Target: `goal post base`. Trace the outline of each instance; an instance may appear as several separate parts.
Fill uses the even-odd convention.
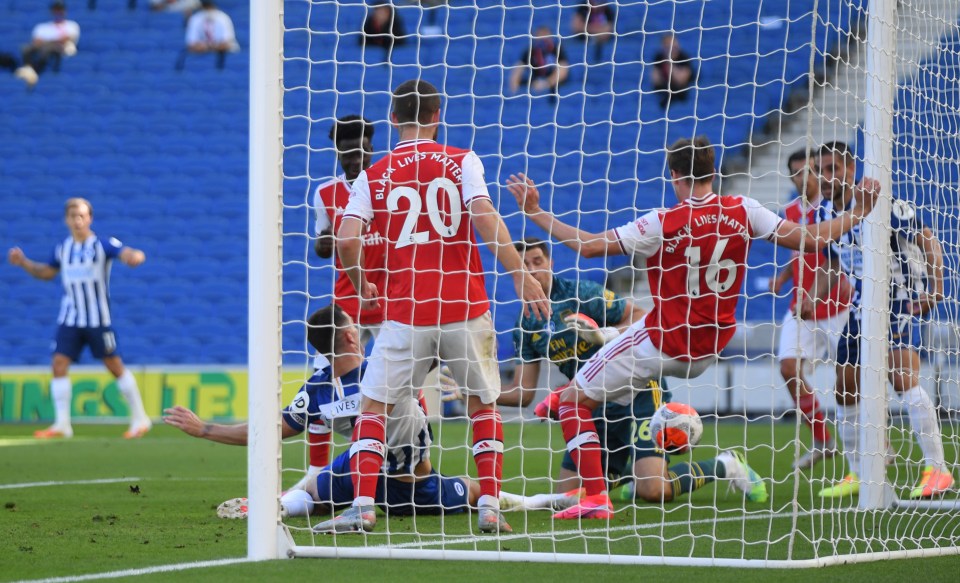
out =
[[[303,558],[374,559],[409,560],[488,561],[525,563],[552,563],[703,567],[801,569],[898,559],[911,559],[947,556],[960,554],[960,547],[885,551],[797,560],[776,560],[615,555],[604,556],[568,553],[518,552],[448,550],[397,549],[384,546],[370,547],[294,546],[290,550],[293,557]]]
[[[936,500],[898,500],[894,500],[894,505],[897,509],[916,510],[926,510],[949,511],[960,512],[960,499]]]

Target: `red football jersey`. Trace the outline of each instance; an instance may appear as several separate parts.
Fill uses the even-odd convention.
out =
[[[728,344],[736,329],[736,308],[746,269],[746,260],[752,238],[771,236],[781,219],[751,198],[711,194],[700,198],[691,198],[666,210],[652,211],[638,220],[616,230],[624,253],[635,253],[647,257],[648,275],[654,306],[645,321],[650,340],[666,355],[682,361],[717,355]]]
[[[328,227],[332,227],[333,235],[337,234],[350,194],[350,184],[341,176],[320,185],[315,192],[314,206],[318,214],[315,228],[317,236]],[[343,270],[339,257],[335,252],[335,265],[338,271],[338,275],[334,285],[334,303],[338,305],[360,324],[376,325],[382,323],[384,316],[383,306],[377,309],[360,310],[359,296],[352,283]],[[367,226],[363,236],[363,250],[364,266],[368,279],[381,290],[385,284],[386,276],[385,261],[386,243],[374,226]]]
[[[381,301],[386,303],[386,319],[421,327],[469,320],[480,316],[489,310],[482,266],[468,206],[473,199],[489,198],[479,158],[471,151],[441,145],[431,140],[400,142],[391,153],[374,164],[355,181],[345,216],[353,216],[372,223],[386,239],[387,280],[385,290],[380,289]]]
[[[802,259],[798,260],[800,253],[795,251],[791,254],[794,288],[794,292],[790,307],[791,312],[797,303],[800,291],[799,286],[801,279],[801,268],[803,269],[802,282],[804,290],[809,290],[813,287],[819,268],[826,260],[826,255],[822,250],[803,254]],[[832,317],[849,307],[852,287],[843,277],[830,291],[825,302],[817,302],[813,320],[819,320]],[[798,197],[788,204],[783,211],[787,220],[801,224],[813,223],[817,221],[817,210],[820,200],[804,206],[802,199]]]

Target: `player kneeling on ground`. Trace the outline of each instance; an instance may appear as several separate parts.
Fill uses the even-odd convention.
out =
[[[305,431],[329,433],[335,431],[349,437],[355,417],[360,409],[359,382],[364,370],[359,332],[349,316],[337,306],[329,306],[314,313],[308,320],[308,341],[328,361],[307,382],[282,414],[282,436],[287,439]],[[471,480],[440,475],[433,468],[429,458],[432,433],[420,401],[412,394],[397,401],[386,435],[386,478],[381,477],[377,486],[376,502],[387,512],[400,515],[458,513],[475,506],[480,496],[480,486]],[[363,444],[358,443],[338,457],[307,484],[305,490],[292,490],[285,493],[281,503],[287,516],[304,516],[311,512],[348,505],[355,499],[350,468]],[[203,422],[190,410],[178,406],[164,410],[164,421],[192,436],[232,445],[247,445],[247,424],[223,425]],[[579,493],[549,495],[521,496],[500,492],[500,510],[562,509],[576,503]],[[230,517],[244,517],[246,512],[245,499],[235,499],[221,505],[220,514]],[[315,530],[319,532],[337,532],[320,524]]]

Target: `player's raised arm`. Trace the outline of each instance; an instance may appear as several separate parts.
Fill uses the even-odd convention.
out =
[[[853,208],[829,221],[824,221],[813,224],[803,225],[789,221],[782,221],[772,235],[772,240],[777,244],[791,249],[808,251],[821,250],[859,224],[871,212],[880,192],[879,182],[871,178],[864,178],[855,191],[855,203]]]
[[[137,267],[146,261],[146,254],[141,250],[130,247],[124,247],[119,254],[119,260],[129,267]]]
[[[599,234],[592,233],[564,223],[552,214],[541,208],[539,192],[532,180],[524,174],[511,175],[507,183],[508,190],[512,193],[519,206],[526,216],[556,239],[579,254],[587,258],[623,254],[618,238],[612,229]]]
[[[56,277],[59,272],[59,268],[55,266],[43,263],[33,261],[26,257],[22,250],[18,247],[14,247],[8,250],[8,262],[12,265],[19,267],[35,278],[43,280],[50,280]]]

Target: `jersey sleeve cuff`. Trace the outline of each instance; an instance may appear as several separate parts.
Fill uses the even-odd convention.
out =
[[[619,229],[613,229],[614,234],[616,238],[617,243],[623,255],[629,256],[630,254],[624,245],[620,234]]]
[[[297,415],[286,409],[281,412],[283,421],[290,427],[298,432],[303,432],[306,420],[304,416]]]
[[[357,214],[351,213],[345,213],[342,218],[354,218],[358,220],[359,220],[365,224],[369,223],[369,220]]]

